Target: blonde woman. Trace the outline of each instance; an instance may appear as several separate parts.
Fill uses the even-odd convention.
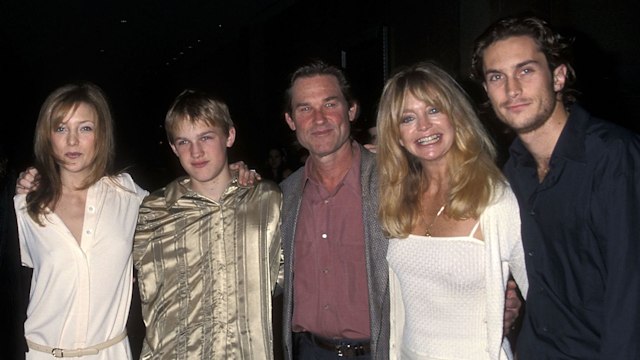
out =
[[[434,64],[426,62],[414,65],[399,72],[386,83],[380,102],[377,121],[378,135],[377,157],[380,180],[380,202],[379,213],[383,229],[390,240],[387,256],[389,262],[392,304],[391,315],[391,358],[416,359],[512,359],[510,346],[503,334],[504,295],[510,272],[525,296],[528,286],[520,234],[520,219],[517,201],[495,162],[495,148],[479,120],[466,94],[450,75]]]

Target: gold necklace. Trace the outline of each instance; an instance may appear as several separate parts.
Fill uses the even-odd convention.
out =
[[[445,208],[446,204],[446,203],[442,205],[442,206],[438,211],[435,216],[432,222],[427,227],[425,232],[425,236],[427,237],[431,237],[431,230],[435,223],[438,217],[441,215]]]

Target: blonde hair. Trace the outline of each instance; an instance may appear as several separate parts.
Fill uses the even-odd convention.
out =
[[[217,127],[221,128],[226,136],[229,136],[230,129],[234,127],[227,105],[222,101],[206,93],[190,89],[182,91],[174,101],[167,113],[165,120],[165,128],[168,139],[170,143],[174,143],[174,138],[176,133],[183,122],[194,123],[201,121],[212,127]]]
[[[113,131],[113,121],[109,104],[106,96],[100,87],[88,82],[75,84],[67,84],[56,89],[48,96],[41,107],[35,129],[34,144],[35,166],[38,171],[38,187],[27,195],[27,211],[31,218],[39,224],[43,225],[42,221],[48,212],[47,206],[55,207],[62,193],[62,186],[58,161],[54,154],[51,139],[51,134],[69,114],[73,113],[82,103],[89,106],[96,112],[95,137],[95,153],[89,177],[85,181],[82,188],[87,188],[95,183],[104,176],[109,175],[113,164],[115,143]]]
[[[492,141],[480,121],[467,94],[453,78],[438,66],[430,62],[421,62],[396,73],[386,84],[379,103],[377,119],[378,137],[377,156],[380,185],[380,199],[379,216],[386,236],[403,238],[407,236],[420,218],[421,208],[421,194],[427,186],[420,162],[400,145],[400,133],[399,129],[406,95],[411,94],[417,99],[437,108],[447,115],[455,132],[455,140],[449,152],[449,162],[450,187],[447,199],[446,214],[456,219],[478,218],[491,200],[495,183],[504,181],[501,171],[495,164],[496,151]]]

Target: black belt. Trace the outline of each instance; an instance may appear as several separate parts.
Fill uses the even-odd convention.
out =
[[[369,354],[371,352],[370,343],[366,341],[354,341],[342,339],[329,339],[320,337],[308,332],[300,332],[299,334],[307,338],[315,345],[319,347],[336,353],[340,357],[355,357]]]

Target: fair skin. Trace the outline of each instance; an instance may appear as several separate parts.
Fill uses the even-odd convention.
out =
[[[82,102],[78,107],[63,120],[51,133],[51,142],[53,153],[59,167],[62,189],[62,193],[54,207],[54,212],[64,223],[79,244],[81,241],[87,189],[82,189],[86,178],[90,175],[92,164],[95,158],[95,148],[96,144],[95,127],[97,120],[97,115],[93,108]]]
[[[210,125],[202,121],[191,123],[184,121],[178,127],[171,145],[171,149],[178,158],[183,168],[190,177],[192,189],[202,195],[214,200],[219,200],[232,178],[227,159],[227,148],[231,147],[235,140],[235,128],[231,128],[227,136],[220,127]]]
[[[309,151],[310,161],[314,161],[314,167],[318,170],[315,176],[328,191],[332,191],[349,169],[352,161],[352,154],[349,140],[350,130],[349,123],[354,120],[357,113],[357,104],[349,105],[341,92],[338,81],[334,76],[326,75],[318,75],[295,80],[292,90],[292,113],[285,114],[285,119],[290,128],[295,131],[298,141]],[[509,281],[507,287],[504,318],[505,334],[508,333],[518,315],[521,303],[517,296],[515,282]]]
[[[350,167],[353,154],[350,143],[350,122],[354,121],[357,110],[357,104],[348,104],[341,90],[337,79],[330,75],[318,75],[314,76],[298,78],[294,83],[292,89],[292,113],[285,113],[285,119],[290,128],[295,131],[299,143],[308,150],[310,158],[314,163],[316,172],[314,176],[323,184],[328,191],[332,191],[342,179]]]
[[[550,71],[545,55],[541,52],[533,39],[528,36],[513,36],[494,43],[484,50],[483,65],[485,75],[483,84],[496,115],[507,125],[513,129],[536,160],[538,168],[538,176],[541,181],[548,171],[551,154],[568,118],[568,114],[563,105],[559,91],[564,88],[567,72],[566,65],[561,65]]]
[[[422,219],[415,226],[412,230],[412,234],[424,235],[427,228],[432,236],[459,236],[468,234],[476,223],[476,219],[457,220],[446,216],[446,212],[436,216],[442,206],[446,202],[450,182],[448,169],[449,157],[449,152],[455,142],[455,130],[447,114],[435,107],[415,98],[412,93],[406,93],[404,100],[404,106],[399,127],[400,136],[399,143],[404,148],[421,163],[423,175],[426,180],[427,187],[423,193],[421,201],[423,205]],[[477,230],[476,235],[481,237],[481,231]]]

